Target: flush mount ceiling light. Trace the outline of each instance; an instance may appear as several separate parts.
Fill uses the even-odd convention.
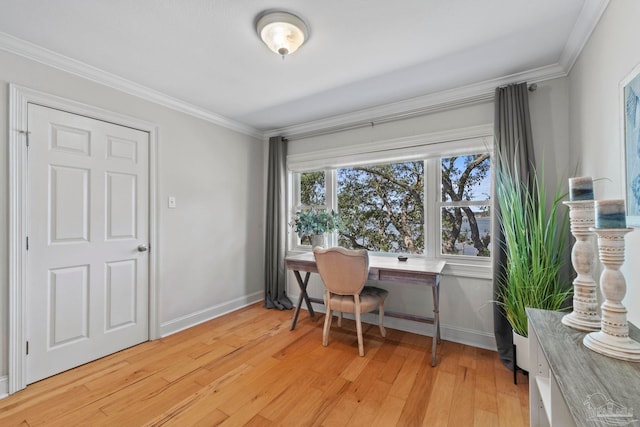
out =
[[[290,13],[281,11],[265,11],[258,16],[256,22],[256,31],[265,44],[274,52],[284,57],[294,52],[307,40],[309,35],[307,25],[298,17]]]

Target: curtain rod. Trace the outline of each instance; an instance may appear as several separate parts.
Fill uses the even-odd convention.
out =
[[[350,123],[322,128],[305,132],[286,134],[282,134],[288,141],[292,141],[304,139],[312,137],[327,135],[346,131],[372,127],[376,125],[398,121],[421,116],[436,112],[445,111],[464,106],[469,106],[477,104],[493,99],[494,95],[494,91],[483,93],[479,95],[459,100],[444,102],[417,109],[402,112],[379,116],[371,119],[355,121]],[[534,93],[537,89],[537,83],[528,84],[528,90]]]
[[[494,94],[491,92],[460,100],[444,102],[425,107],[402,112],[379,116],[371,119],[355,121],[350,123],[322,128],[305,132],[287,134],[283,134],[289,141],[298,140],[346,131],[369,127],[373,127],[377,125],[421,116],[436,112],[444,111],[464,106],[468,106],[478,104],[494,98]]]

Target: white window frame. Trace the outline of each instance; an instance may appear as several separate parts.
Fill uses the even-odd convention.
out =
[[[288,171],[289,188],[293,191],[288,192],[291,196],[288,205],[289,216],[288,217],[288,224],[292,219],[298,211],[307,208],[327,209],[329,211],[333,210],[337,212],[337,200],[335,196],[336,180],[336,176],[335,169],[325,168],[297,171],[296,172]],[[319,171],[325,171],[325,204],[309,206],[302,204],[300,198],[300,174],[307,172],[316,172]],[[288,231],[288,247],[290,251],[310,251],[312,246],[301,244],[295,231],[290,227]],[[331,246],[337,245],[338,238],[336,232],[326,233],[327,243]]]
[[[436,259],[447,259],[447,264],[444,273],[471,277],[492,278],[491,267],[494,252],[493,247],[493,237],[495,230],[491,230],[492,236],[490,248],[491,256],[485,257],[441,254],[442,238],[440,211],[441,207],[441,158],[487,152],[491,155],[492,162],[490,175],[492,192],[489,201],[478,203],[483,206],[488,205],[491,211],[491,216],[495,214],[493,187],[494,164],[493,159],[493,124],[484,125],[448,131],[380,141],[312,152],[287,155],[287,166],[290,185],[289,218],[292,218],[299,206],[299,181],[296,177],[297,173],[325,170],[326,194],[326,208],[337,210],[337,169],[362,165],[384,164],[421,160],[425,162],[425,197],[424,201],[425,215],[424,230],[425,234],[423,254],[409,256]],[[309,245],[299,245],[296,233],[289,226],[289,252],[307,251],[311,249]],[[330,245],[337,245],[337,232],[326,237]],[[395,256],[394,254],[379,253],[383,255]]]
[[[491,256],[483,257],[468,255],[446,254],[442,253],[442,222],[441,209],[447,207],[489,206],[492,220],[494,215],[493,202],[494,196],[493,192],[494,184],[494,169],[493,154],[491,149],[488,147],[478,151],[470,151],[464,155],[474,155],[486,153],[490,154],[491,169],[490,170],[490,185],[491,191],[489,200],[457,202],[442,202],[442,174],[437,172],[437,183],[435,209],[436,222],[438,223],[436,253],[436,257],[448,260],[452,262],[459,261],[473,264],[479,259],[485,259],[491,261],[493,258],[494,229],[490,229],[491,238],[489,248]],[[432,159],[438,163],[435,167],[440,172],[442,158],[454,157],[445,153],[437,159]],[[493,226],[493,219],[490,224]]]

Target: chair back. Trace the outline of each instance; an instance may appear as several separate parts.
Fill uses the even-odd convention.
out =
[[[318,271],[327,289],[332,293],[342,295],[357,294],[361,292],[368,278],[369,264],[368,252],[365,250],[351,250],[340,247],[335,247],[324,249],[316,246],[313,250]]]

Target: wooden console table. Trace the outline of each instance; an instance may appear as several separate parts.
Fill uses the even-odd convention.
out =
[[[385,310],[385,316],[401,318],[435,325],[432,347],[432,366],[436,366],[436,352],[437,344],[440,340],[439,303],[439,294],[440,274],[445,265],[445,261],[428,260],[420,258],[411,258],[403,262],[394,257],[384,256],[369,256],[369,280],[387,281],[431,287],[433,296],[433,317],[428,317],[402,313]],[[321,299],[308,297],[307,289],[310,273],[318,273],[313,252],[285,257],[285,267],[293,271],[300,289],[300,296],[292,318],[291,331],[295,328],[303,300],[307,307],[310,317],[314,318],[315,314],[311,302],[322,304],[325,302]],[[303,280],[300,274],[301,271],[306,273]]]
[[[528,308],[530,357],[529,387],[530,401],[530,426],[537,426],[635,426],[640,425],[640,363],[629,362],[611,358],[590,350],[583,345],[584,333],[563,325],[560,320],[565,313],[540,310]],[[640,330],[629,323],[630,335],[636,341],[640,340]]]

